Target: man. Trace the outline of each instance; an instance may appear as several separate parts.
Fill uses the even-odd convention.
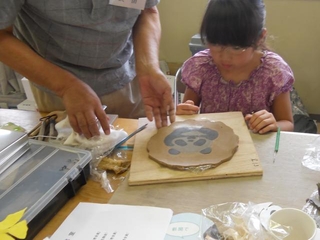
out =
[[[173,123],[174,119],[174,108],[171,93],[171,88],[164,75],[159,68],[158,57],[158,52],[161,30],[159,16],[156,6],[160,0],[82,0],[45,0],[41,1],[33,0],[24,1],[16,0],[0,1],[0,60],[30,80],[39,110],[47,112],[66,109],[70,123],[74,130],[88,138],[99,134],[97,121],[99,121],[103,130],[108,135],[110,131],[107,116],[100,104],[108,105],[107,112],[119,114],[120,117],[141,117],[145,115],[150,121],[154,118],[157,127],[167,126],[167,114]],[[139,10],[136,6],[142,6],[143,10]]]

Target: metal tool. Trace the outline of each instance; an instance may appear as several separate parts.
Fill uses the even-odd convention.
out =
[[[118,143],[114,146],[114,150],[115,149],[119,147],[123,144],[129,139],[141,131],[146,128],[148,124],[146,124],[142,126],[133,132],[123,139]]]
[[[53,115],[49,115],[42,117],[39,119],[41,123],[39,129],[38,136],[37,134],[37,139],[41,141],[46,141],[46,138],[50,138],[55,136],[56,132],[55,131],[55,120],[57,119],[57,115],[55,114],[51,114]]]
[[[146,124],[142,126],[130,134],[126,137],[124,138],[119,142],[112,148],[103,153],[104,156],[106,156],[110,155],[117,149],[121,147],[122,149],[121,145],[122,145],[129,139],[147,127],[148,124]],[[125,149],[130,149],[130,147],[129,147]]]

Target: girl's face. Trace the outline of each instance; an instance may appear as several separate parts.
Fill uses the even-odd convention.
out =
[[[254,59],[254,52],[255,52],[253,47],[243,48],[235,46],[225,46],[221,45],[209,44],[208,46],[213,60],[218,67],[219,70],[223,72],[231,72],[240,70],[251,64]]]

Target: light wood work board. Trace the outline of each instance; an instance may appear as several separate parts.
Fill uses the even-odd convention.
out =
[[[257,152],[254,145],[250,134],[241,112],[230,112],[226,113],[218,113],[177,116],[175,121],[182,121],[188,119],[207,119],[213,121],[220,121],[233,129],[235,134],[239,136],[239,147],[232,159],[214,168],[202,171],[176,170],[163,166],[148,157],[147,144],[149,140],[157,131],[155,124],[152,123],[148,124],[147,128],[136,135],[133,152],[129,177],[128,181],[129,185],[137,185],[152,184],[170,182],[192,181],[197,180],[214,179],[240,177],[249,176],[261,176],[263,172]],[[149,121],[145,118],[139,118],[139,125],[143,125]]]

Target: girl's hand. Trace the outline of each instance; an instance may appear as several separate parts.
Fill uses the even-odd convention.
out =
[[[245,116],[245,120],[247,123],[249,128],[252,132],[262,134],[272,131],[276,131],[277,129],[277,122],[273,114],[265,110],[261,110],[252,114],[248,114]]]
[[[177,105],[176,111],[176,115],[188,115],[197,114],[199,111],[199,107],[193,104],[195,103],[191,100],[188,100],[185,102]]]

